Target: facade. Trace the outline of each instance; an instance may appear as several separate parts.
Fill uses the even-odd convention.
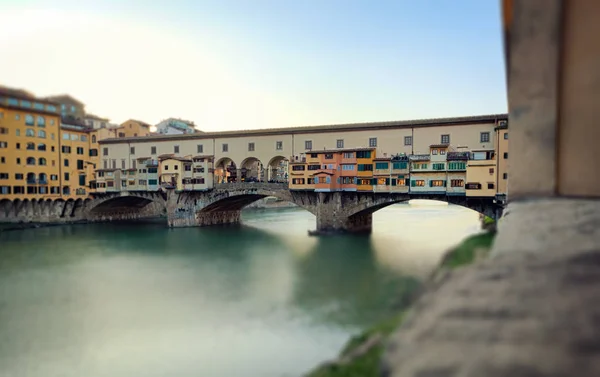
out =
[[[8,88],[0,87],[0,199],[21,200],[57,199],[61,197],[60,187],[62,186],[60,162],[60,121],[59,104],[49,101],[39,99],[25,91]]]
[[[497,177],[496,173],[497,167],[497,162],[495,152],[492,148],[492,150],[475,150],[471,152],[471,157],[467,164],[466,179],[466,183],[465,187],[466,191],[466,196],[485,197],[496,195],[496,183]]]
[[[86,125],[94,129],[106,128],[109,127],[109,119],[96,116],[97,115],[90,114],[86,114],[84,118],[84,121]]]
[[[129,119],[121,124],[120,126],[115,129],[116,137],[121,138],[129,138],[142,137],[147,136],[151,134],[150,129],[151,126],[148,124],[139,120]]]
[[[195,126],[193,122],[175,118],[169,118],[162,121],[155,126],[156,128],[155,133],[159,134],[172,135],[190,134],[195,133],[200,131],[195,129]]]
[[[90,192],[90,182],[95,181],[95,165],[92,161],[90,154],[90,128],[80,124],[72,124],[61,122],[60,162],[61,176],[62,180],[61,193],[64,198],[84,198],[88,196]]]
[[[508,126],[507,122],[499,122],[499,126],[496,128],[497,134],[496,140],[497,140],[496,148],[497,154],[497,199],[505,202],[508,192],[508,148]]]

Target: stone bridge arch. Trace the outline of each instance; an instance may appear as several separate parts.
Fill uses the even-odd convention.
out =
[[[151,192],[123,192],[108,193],[97,195],[94,199],[85,204],[85,217],[89,220],[98,221],[118,219],[122,220],[131,219],[136,219],[150,217],[156,217],[164,214],[167,208],[166,195],[163,191]]]
[[[293,203],[317,216],[317,204],[315,192],[297,192],[289,191],[287,184],[261,183],[230,183],[226,184],[216,185],[214,190],[207,192],[184,192],[180,193],[170,192],[168,202],[169,226],[203,226],[235,223],[240,222],[241,210],[248,205],[263,198],[272,197]]]

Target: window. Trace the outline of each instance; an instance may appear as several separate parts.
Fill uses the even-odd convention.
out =
[[[164,170],[167,171],[169,170],[169,166],[168,165],[164,165]]]
[[[36,159],[32,157],[28,157],[26,160],[26,164],[29,165],[35,165],[36,163]]]
[[[464,162],[449,162],[448,165],[448,169],[451,170],[465,170],[466,168],[466,163]]]
[[[86,176],[84,175],[79,175],[79,186],[85,186],[86,184]]]
[[[7,102],[8,102],[8,105],[18,106],[19,104],[18,100],[13,98],[9,98]]]
[[[445,155],[446,154],[446,150],[444,149],[440,149],[440,155]]]
[[[452,179],[451,182],[451,187],[464,187],[464,180],[458,179]]]
[[[438,153],[438,149],[432,149],[431,152],[432,155],[437,155]]]
[[[414,187],[424,187],[425,185],[425,181],[423,180],[411,180],[411,186]]]
[[[37,119],[37,126],[40,127],[45,127],[45,118],[41,116],[38,116]]]
[[[43,166],[47,165],[47,163],[46,159],[42,157],[43,158],[39,158],[38,163],[38,165]]]
[[[313,171],[318,170],[320,169],[320,165],[308,165],[307,171],[308,170]]]
[[[504,140],[508,140],[508,132],[507,132],[505,133],[504,134]]]
[[[108,148],[104,147],[106,148],[103,148],[103,156],[108,156]]]
[[[50,176],[51,181],[57,181],[58,179],[58,175],[54,175],[54,174]]]
[[[16,149],[20,149],[20,143],[16,143]],[[54,148],[53,146],[52,148]]]
[[[408,163],[406,162],[394,162],[392,166],[393,169],[398,170],[403,169],[407,169],[408,165]]]
[[[126,169],[126,161],[125,159],[121,159],[121,169]]]
[[[443,163],[433,163],[432,165],[432,169],[435,170],[445,170],[445,164]]]
[[[46,132],[43,130],[38,130],[38,137],[41,138],[46,138]]]
[[[430,187],[445,187],[446,183],[446,181],[442,180],[432,180],[428,183],[430,183]]]
[[[67,159],[65,159],[64,162],[63,161],[65,167],[69,167],[69,160]]]
[[[40,143],[39,145],[38,143],[37,150],[40,151],[46,151],[46,145],[42,143]]]
[[[255,151],[255,143],[253,142],[249,143],[248,144],[248,151]]]
[[[27,129],[26,132],[26,136],[29,137],[34,137],[35,135],[35,131],[32,129]]]
[[[2,127],[0,127],[0,134],[8,134],[9,130],[8,132],[8,128]]]
[[[380,169],[386,170],[384,169],[389,169],[389,163],[385,162],[376,162],[375,167],[375,169],[382,170]]]
[[[135,155],[135,147],[130,147],[130,153],[131,155]]]
[[[373,165],[371,164],[358,164],[358,171],[373,171]]]
[[[357,151],[356,153],[356,157],[360,159],[365,158],[370,158],[371,156],[371,151]]]
[[[354,165],[350,164],[345,164],[341,165],[342,170],[349,171],[353,171],[354,169]]]
[[[6,142],[0,142],[0,148],[8,148],[8,143]]]
[[[450,144],[450,135],[448,134],[445,134],[441,135],[441,144]]]
[[[16,158],[16,163],[17,165],[21,164],[21,159],[20,158]]]
[[[10,194],[11,192],[11,187],[9,186],[0,186],[0,194]]]
[[[276,150],[282,150],[283,148],[283,142],[281,141],[276,141]]]
[[[79,135],[75,134],[71,134],[70,137],[72,141],[78,141],[79,139]]]
[[[503,158],[506,159],[508,158],[508,152],[504,152],[503,154]]]
[[[333,154],[328,153],[326,154],[325,155],[325,159],[333,159]]]
[[[174,148],[174,153],[180,153],[180,149],[178,145],[175,145]]]
[[[51,133],[51,140],[54,140],[55,138],[55,134],[53,133]]]
[[[488,132],[481,132],[480,135],[480,141],[481,143],[485,143],[490,141],[490,133]]]
[[[6,161],[5,162],[5,157],[0,157],[0,163],[5,163]]]
[[[62,153],[67,154],[71,153],[71,147],[69,146],[62,146],[61,149]]]
[[[49,125],[54,125],[55,124],[55,120],[54,119],[50,119],[49,123],[51,124]]]
[[[479,183],[467,183],[465,188],[468,190],[477,190],[481,189],[481,184]]]
[[[292,165],[292,171],[304,171],[305,169],[305,165]]]
[[[203,146],[202,144],[198,144],[197,147],[197,153],[203,153]]]
[[[84,153],[84,148],[82,147],[78,147],[77,146],[76,151],[78,155],[83,155]]]
[[[81,141],[83,142],[87,142],[87,136],[85,135],[81,135],[80,138]]]
[[[507,173],[503,173],[503,178],[505,181],[508,177],[508,174]]]
[[[29,126],[33,126],[34,124],[34,117],[32,115],[28,114],[25,117],[25,124]]]
[[[96,135],[92,135],[91,141],[93,142],[91,143],[96,143],[97,141]]]
[[[132,160],[132,168],[135,169],[137,168],[137,162],[136,160]],[[134,174],[136,172],[130,172],[130,174]]]
[[[299,185],[304,185],[305,183],[305,179],[303,178],[293,178],[292,180],[292,184]]]
[[[0,173],[0,179],[7,179],[5,180],[9,179],[9,174],[7,173]]]
[[[494,185],[495,187],[494,183],[488,183],[487,186],[488,189],[494,189]]]
[[[174,170],[178,170],[178,165],[175,165],[174,168]]]
[[[15,134],[16,136],[20,136],[20,129],[15,129]]]
[[[490,168],[489,170],[489,174],[492,175],[494,174],[494,168]]]
[[[148,182],[149,185],[157,185],[158,183],[157,179],[149,179]]]
[[[44,110],[44,105],[41,103],[34,103],[34,109],[39,110]]]
[[[15,173],[15,179],[18,180],[22,180],[24,179],[24,175],[21,173]]]
[[[184,166],[184,170],[187,171],[191,171],[192,166],[190,165],[192,164],[185,164]]]
[[[369,147],[377,147],[377,138],[369,138]]]
[[[69,181],[70,177],[70,174],[65,172],[64,175],[64,179],[65,181]]]
[[[312,140],[306,140],[305,143],[305,150],[312,150]]]
[[[152,155],[156,155],[157,153],[157,151],[156,146],[152,146],[151,149],[151,153]]]
[[[69,134],[67,133],[63,133],[62,138],[64,140],[69,140],[70,138]]]
[[[77,169],[79,170],[83,170],[84,168],[84,161],[82,160],[77,160]]]
[[[344,148],[344,140],[342,139],[338,139],[336,142],[336,147],[339,148]]]
[[[311,153],[310,156],[310,158],[317,158],[318,156],[319,155],[315,153]]]
[[[228,152],[228,144],[224,143],[223,145],[222,143],[222,152]]]

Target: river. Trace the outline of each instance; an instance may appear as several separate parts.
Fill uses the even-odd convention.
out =
[[[388,315],[395,304],[437,265],[444,251],[478,229],[478,214],[462,207],[423,203],[392,205],[374,214],[373,233],[369,236],[308,237],[307,230],[315,228],[314,216],[300,209],[244,211],[242,227],[168,229],[163,222],[93,224],[30,229],[0,233],[0,376],[5,377],[162,377],[167,376],[190,377],[277,377],[298,376],[325,360],[335,357],[349,337]]]

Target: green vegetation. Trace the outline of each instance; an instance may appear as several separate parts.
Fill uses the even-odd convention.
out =
[[[493,242],[495,234],[491,232],[486,232],[470,236],[459,245],[450,251],[444,258],[441,264],[441,268],[454,268],[472,263],[482,255],[487,255]]]
[[[387,338],[401,323],[404,313],[402,313],[390,318],[369,329],[361,334],[350,339],[344,348],[337,360],[319,367],[307,375],[307,377],[379,377],[379,367],[381,358]]]

